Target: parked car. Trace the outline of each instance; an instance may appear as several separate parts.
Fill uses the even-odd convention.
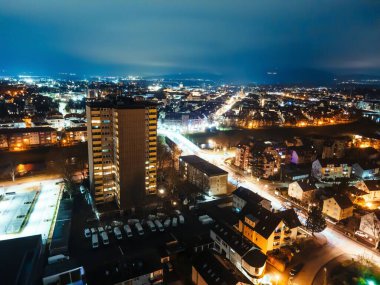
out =
[[[96,228],[92,228],[90,229],[91,231],[92,236],[93,234],[97,233],[97,232]]]
[[[103,230],[100,234],[104,245],[108,245],[109,243],[109,241],[107,233],[104,231]]]
[[[86,228],[84,230],[84,234],[86,238],[87,238],[91,237],[91,233],[90,229]]]
[[[147,223],[148,226],[151,231],[152,232],[156,232],[156,228],[154,223],[150,220],[148,220]]]
[[[107,233],[112,233],[113,229],[112,231],[112,226],[108,225],[107,225],[103,228],[105,228],[105,231],[109,232]]]
[[[155,219],[157,220],[154,220],[154,223],[156,227],[157,227],[160,232],[163,232],[164,230],[164,228],[162,224],[159,220]]]
[[[144,231],[140,223],[136,223],[135,226],[136,229],[139,235],[144,235]]]
[[[171,223],[171,219],[169,218],[167,218],[164,223],[164,227],[167,228],[169,227]]]
[[[119,240],[123,239],[122,238],[122,235],[119,227],[115,227],[113,230],[116,238]]]
[[[99,227],[98,228],[98,232],[100,233],[104,232],[104,228],[101,226]]]
[[[356,235],[363,238],[368,238],[369,237],[368,234],[365,233],[361,231],[356,231],[355,234]]]
[[[128,237],[132,237],[133,236],[132,231],[129,225],[124,225],[124,230],[127,236]]]
[[[292,276],[296,276],[302,269],[304,265],[303,263],[300,263],[296,265],[290,270],[289,274]]]
[[[98,234],[96,233],[92,235],[92,248],[94,249],[99,247],[98,236]]]
[[[326,222],[327,221],[332,224],[336,225],[337,223],[337,221],[335,221],[330,218],[326,218]]]

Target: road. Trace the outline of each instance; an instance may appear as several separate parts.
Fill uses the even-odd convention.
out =
[[[283,207],[282,203],[279,198],[268,191],[271,185],[266,185],[260,181],[256,181],[254,178],[247,176],[242,177],[242,174],[224,163],[226,157],[221,153],[215,153],[200,149],[200,148],[179,133],[171,132],[167,130],[159,130],[159,133],[167,136],[179,146],[185,155],[195,154],[208,161],[229,172],[229,181],[234,184],[237,185],[236,177],[241,177],[242,181],[238,184],[252,190],[272,202],[272,206],[276,209]],[[328,227],[321,233],[327,238],[329,251],[335,253],[326,255],[314,260],[311,265],[306,267],[312,269],[308,278],[303,278],[302,275],[295,279],[293,284],[311,284],[315,275],[322,266],[330,260],[343,253],[356,256],[363,256],[370,259],[376,264],[380,264],[380,255],[361,244],[345,236],[332,228]],[[297,278],[300,278],[302,283],[297,283]]]

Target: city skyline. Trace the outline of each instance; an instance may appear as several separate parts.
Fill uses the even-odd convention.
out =
[[[3,57],[0,75],[28,72],[47,75],[62,72],[93,75],[116,75],[133,74],[145,76],[183,73],[215,75],[230,80],[248,81],[261,83],[284,82],[332,81],[336,75],[359,74],[380,75],[380,41],[378,35],[380,31],[380,23],[377,17],[380,11],[380,2],[367,0],[362,2],[350,1],[302,1],[288,1],[284,3],[277,1],[254,2],[238,1],[218,1],[218,5],[211,0],[206,3],[183,1],[179,4],[173,1],[124,2],[116,1],[112,5],[99,1],[85,2],[78,4],[71,1],[59,2],[41,1],[33,3],[27,1],[1,2],[0,20],[7,28],[0,31],[4,44],[0,48]]]

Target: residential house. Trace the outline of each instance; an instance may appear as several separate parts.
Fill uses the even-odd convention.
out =
[[[284,221],[280,214],[274,213],[258,205],[246,205],[240,214],[240,218],[238,228],[241,233],[249,240],[257,246],[264,253],[274,250],[286,245],[292,244],[295,238],[293,234],[299,228],[289,228]]]
[[[328,198],[323,201],[323,208],[322,210],[323,214],[324,214],[337,221],[340,221],[348,218],[352,216],[353,216],[353,204],[352,202],[347,196],[343,195],[335,195],[334,197]]]
[[[367,193],[369,193],[362,198],[366,199],[364,200],[368,202],[380,201],[380,180],[361,180],[363,181],[359,181],[356,185],[357,188]]]
[[[289,149],[290,155],[290,162],[294,164],[299,164],[310,163],[316,159],[316,152],[313,146],[305,145],[304,146],[294,147],[293,147]]]
[[[250,205],[259,205],[267,209],[267,210],[271,210],[272,209],[271,202],[251,190],[244,187],[240,186],[232,193],[233,195],[233,208],[238,212],[240,212],[247,204]]]
[[[293,198],[294,198],[303,203],[307,203],[313,200],[317,189],[315,185],[316,184],[306,182],[304,181],[295,181],[297,182],[290,183],[288,187],[288,195]]]
[[[352,166],[352,171],[355,175],[356,176],[362,179],[372,179],[377,175],[379,174],[379,166],[372,163],[360,162],[362,163],[354,163]]]
[[[352,169],[351,165],[345,162],[334,160],[328,160],[316,159],[312,164],[312,176],[317,179],[320,180],[334,180],[338,178],[350,178],[351,176]]]

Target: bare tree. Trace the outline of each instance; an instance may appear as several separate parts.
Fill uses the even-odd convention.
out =
[[[380,213],[376,213],[374,212],[370,214],[369,213],[368,218],[363,219],[363,226],[367,229],[369,230],[375,241],[375,248],[376,250],[379,246],[380,238],[380,218],[379,220]]]
[[[17,168],[16,164],[12,161],[10,164],[9,171],[9,173],[11,177],[13,182],[15,181],[16,176],[17,172]]]

